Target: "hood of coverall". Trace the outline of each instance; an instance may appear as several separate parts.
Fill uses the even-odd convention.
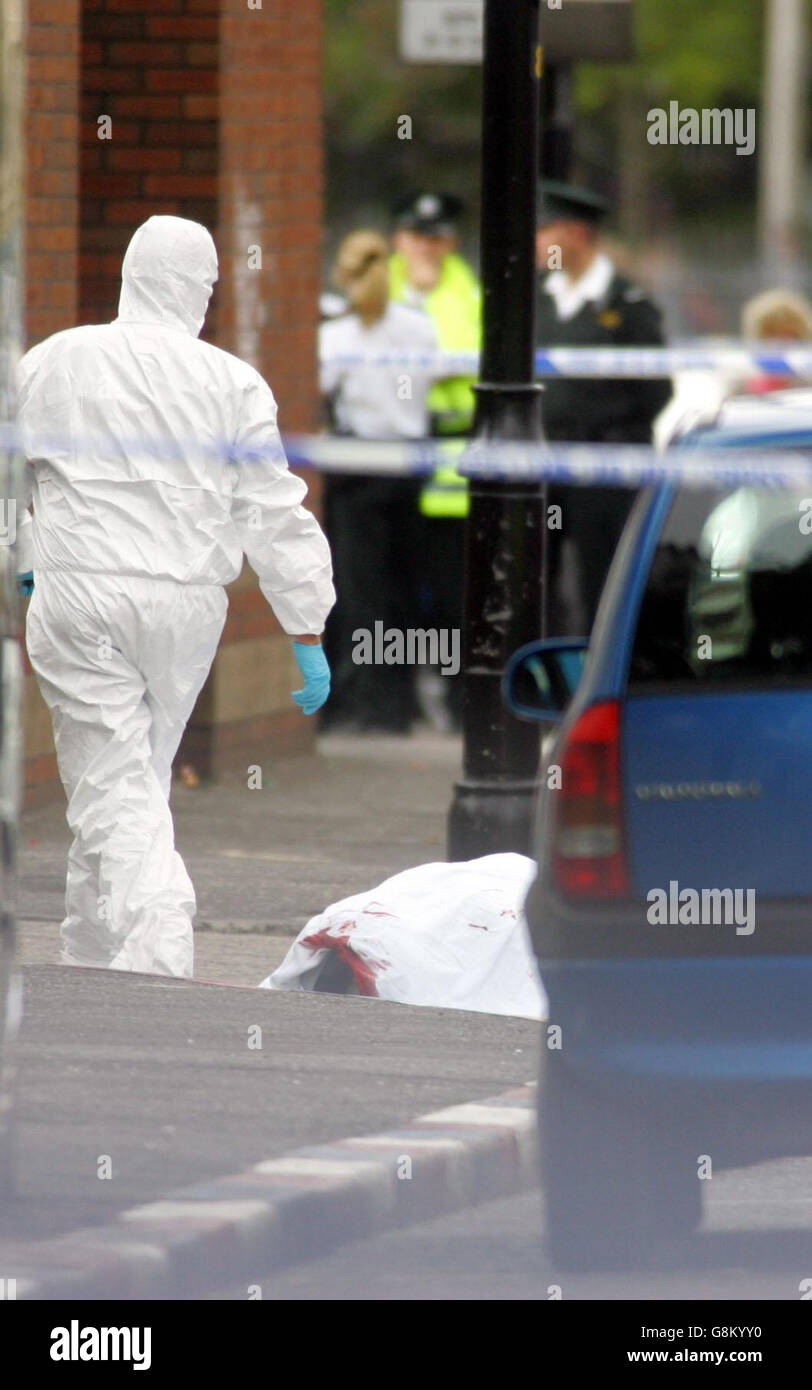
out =
[[[118,316],[120,321],[158,323],[184,330],[196,337],[202,328],[214,284],[218,277],[218,260],[214,241],[206,228],[197,222],[173,216],[151,216],[136,230],[127,248],[122,265],[122,285]]]

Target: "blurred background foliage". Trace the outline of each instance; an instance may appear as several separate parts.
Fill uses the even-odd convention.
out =
[[[401,62],[398,50],[399,5],[396,0],[325,0],[326,39],[325,52],[326,134],[329,222],[344,227],[365,213],[380,222],[395,199],[409,188],[441,186],[470,200],[478,182],[480,69],[468,66],[416,65]],[[407,114],[413,122],[412,140],[398,139],[398,118]]]
[[[743,158],[730,146],[649,146],[647,111],[678,100],[680,107],[755,107],[759,118],[763,81],[766,0],[636,0],[637,58],[623,66],[578,65],[575,70],[576,133],[573,176],[611,196],[617,205],[614,229],[638,262],[641,253],[652,280],[673,279],[685,258],[702,256],[705,274],[731,283],[718,289],[722,299],[739,297],[739,279],[746,288],[756,276],[756,213],[759,153]],[[413,65],[402,62],[398,52],[399,0],[325,0],[326,126],[328,221],[328,254],[344,230],[368,222],[385,229],[392,201],[406,189],[440,187],[464,197],[470,210],[463,231],[466,252],[475,259],[478,215],[480,69],[466,66]],[[398,119],[406,114],[413,122],[412,140],[398,139]],[[725,308],[701,326],[729,328]]]

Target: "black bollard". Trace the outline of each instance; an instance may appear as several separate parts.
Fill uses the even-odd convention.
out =
[[[460,860],[508,850],[528,853],[538,785],[539,735],[536,727],[519,722],[502,706],[500,679],[507,659],[520,645],[541,635],[543,510],[539,484],[474,481],[466,533],[466,588],[463,645],[463,775],[455,788],[448,824],[448,859]],[[485,441],[541,439],[541,387],[535,383],[535,230],[539,135],[539,95],[538,0],[486,0],[483,94],[481,257],[484,302],[483,342],[474,436]]]

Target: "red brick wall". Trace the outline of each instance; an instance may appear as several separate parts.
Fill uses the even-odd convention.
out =
[[[173,213],[202,221],[215,233],[221,260],[221,282],[215,294],[206,335],[253,361],[275,387],[286,429],[308,429],[316,420],[315,334],[321,273],[322,166],[321,91],[322,0],[264,0],[262,10],[249,9],[246,0],[82,0],[81,270],[80,317],[83,321],[107,320],[116,313],[121,257],[134,227],[151,213]],[[263,269],[248,270],[248,245],[261,246]],[[112,118],[112,139],[99,140],[99,117]]]
[[[80,0],[28,0],[26,41],[27,61],[25,113],[25,268],[24,339],[27,346],[76,323],[78,298],[79,168],[79,118]],[[26,759],[25,774],[29,797],[52,796],[59,785],[55,759],[48,740]],[[27,674],[26,699],[33,698],[32,676]]]
[[[250,10],[244,0],[29,0],[27,135],[28,187],[28,341],[79,321],[103,321],[116,313],[121,256],[135,225],[152,212],[171,212],[202,220],[215,231],[223,263],[224,283],[216,293],[209,333],[233,351],[244,350],[271,381],[281,403],[286,428],[308,428],[316,418],[314,349],[321,252],[322,175],[321,88],[322,0],[265,0],[261,10]],[[254,242],[262,246],[263,270],[248,272],[246,247]],[[98,118],[112,118],[112,139],[99,140]]]
[[[218,12],[220,0],[82,0],[81,272],[80,317],[85,322],[106,321],[116,316],[119,295],[121,258],[133,231],[149,215],[158,213],[188,216],[215,229],[217,216]],[[99,117],[112,118],[112,139],[99,139]]]
[[[26,257],[27,279],[25,335],[29,345],[76,322],[78,235],[78,148],[79,0],[28,0],[26,134]]]

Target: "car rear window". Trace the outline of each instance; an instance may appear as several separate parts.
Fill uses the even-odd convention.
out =
[[[630,669],[630,683],[709,684],[722,681],[807,680],[812,676],[812,494],[741,487],[724,492],[685,491],[677,494],[661,534],[641,606]]]

